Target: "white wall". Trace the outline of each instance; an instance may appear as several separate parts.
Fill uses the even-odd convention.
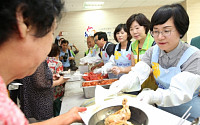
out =
[[[189,15],[190,19],[190,24],[189,29],[187,35],[187,41],[190,42],[192,38],[200,35],[200,0],[187,0],[186,3],[187,7],[187,11]]]

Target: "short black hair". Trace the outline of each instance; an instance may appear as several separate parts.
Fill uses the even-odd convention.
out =
[[[22,11],[24,22],[27,26],[31,26],[36,29],[34,36],[37,37],[42,37],[44,36],[51,31],[52,26],[55,20],[55,18],[60,17],[60,13],[63,7],[63,3],[59,0],[1,0],[0,3],[0,44],[1,44],[5,41],[14,33],[18,33],[17,24],[16,14],[16,10],[19,9]]]
[[[94,38],[97,34],[98,36],[98,40],[101,40],[103,37],[104,41],[108,41],[107,34],[104,32],[97,32],[94,34]]]
[[[156,11],[153,15],[151,19],[151,23],[150,30],[153,31],[153,27],[156,25],[163,24],[169,19],[172,18],[175,26],[177,30],[180,34],[180,38],[182,38],[184,36],[188,29],[189,25],[189,17],[187,13],[183,7],[182,5],[178,4],[170,4],[172,5],[167,5],[163,6],[156,10]]]
[[[54,44],[56,43],[52,44],[52,47],[50,53],[49,52],[48,57],[57,57],[55,56],[59,55],[60,51],[60,47],[56,44]]]
[[[117,43],[118,41],[116,35],[118,32],[119,32],[123,29],[127,34],[127,39],[129,42],[131,38],[132,38],[130,34],[129,35],[128,30],[126,24],[117,24],[119,25],[115,28],[114,33],[114,38]]]
[[[99,32],[96,32],[94,35],[95,38],[96,34],[97,36]]]
[[[137,21],[137,22],[140,26],[144,26],[145,28],[145,34],[147,34],[149,30],[150,26],[150,22],[148,18],[147,20],[147,18],[144,14],[140,13],[136,14],[134,14],[130,16],[126,22],[126,23],[128,30],[129,35],[130,33],[130,28],[133,22],[136,21]]]
[[[58,40],[64,40],[66,38],[61,38]]]
[[[69,44],[68,40],[65,40],[65,39],[61,41],[61,45],[65,43]]]

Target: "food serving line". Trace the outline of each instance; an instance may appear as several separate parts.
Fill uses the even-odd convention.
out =
[[[72,108],[72,107],[79,106],[83,106],[87,107],[87,111],[80,114],[83,119],[85,124],[88,125],[90,119],[93,115],[99,111],[108,107],[116,106],[118,105],[122,105],[122,101],[125,97],[128,100],[127,105],[137,108],[143,111],[147,116],[148,120],[147,119],[148,125],[179,125],[181,118],[178,117],[174,115],[159,109],[151,105],[146,104],[138,101],[136,100],[136,96],[124,94],[120,94],[112,96],[108,98],[103,102],[97,105],[95,105],[95,98],[90,98],[94,95],[94,91],[93,93],[94,87],[90,87],[93,88],[86,91],[85,90],[83,90],[87,88],[82,87],[83,79],[80,80],[76,80],[72,81],[66,83],[65,88],[65,95],[64,95],[60,114],[62,114],[66,112]],[[192,123],[186,120],[181,124],[184,125],[189,125]],[[73,123],[73,125],[81,125],[81,123]],[[84,95],[87,94],[87,96]]]

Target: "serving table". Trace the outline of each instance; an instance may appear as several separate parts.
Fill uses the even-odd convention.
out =
[[[149,121],[148,120],[148,125],[178,125],[178,124],[181,119],[181,118],[165,111],[159,109],[151,105],[143,103],[144,102],[137,101],[135,97],[126,94],[124,95],[123,95],[111,97],[113,99],[108,99],[104,101],[101,105],[94,105],[96,104],[87,107],[87,111],[79,114],[81,115],[81,116],[84,121],[85,124],[88,125],[89,120],[93,114],[94,114],[100,110],[105,108],[108,107],[112,106],[121,105],[124,98],[127,98],[128,102],[127,101],[127,105],[135,107],[140,109],[144,112],[145,112],[147,116]],[[183,124],[184,125],[189,125],[192,123],[186,120]]]
[[[68,112],[72,107],[78,106],[87,107],[87,111],[80,114],[84,121],[86,125],[87,125],[89,120],[91,116],[100,110],[110,106],[121,105],[122,100],[125,98],[127,98],[128,102],[126,103],[129,105],[140,109],[144,112],[145,112],[148,117],[149,121],[148,125],[177,125],[181,118],[162,110],[159,109],[151,105],[146,104],[136,100],[136,96],[127,94],[118,95],[113,96],[110,98],[105,99],[104,103],[103,103],[100,105],[95,105],[94,98],[88,99],[87,100],[84,96],[83,88],[81,88],[81,85],[82,81],[73,81],[71,82],[66,82],[65,87],[65,94],[63,98],[60,115],[61,114]],[[192,123],[186,120],[183,125],[189,125]],[[82,123],[74,123],[71,125],[82,125]]]

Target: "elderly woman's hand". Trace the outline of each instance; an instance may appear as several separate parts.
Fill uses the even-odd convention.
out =
[[[78,112],[83,112],[87,110],[87,108],[83,107],[76,107],[72,108],[70,111],[69,109],[69,113],[68,111],[69,115],[71,115],[73,122],[81,122],[82,123],[83,122],[81,117],[80,116]]]

